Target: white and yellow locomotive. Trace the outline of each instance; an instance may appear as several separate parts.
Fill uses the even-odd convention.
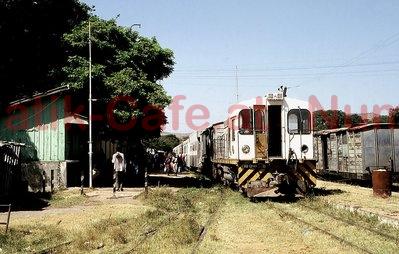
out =
[[[202,132],[195,132],[195,138],[190,139],[189,143],[194,141],[196,149],[195,154],[197,158],[194,167],[201,168],[203,172],[211,175],[216,179],[228,184],[237,186],[250,197],[268,195],[272,192],[276,193],[291,194],[295,193],[306,194],[316,185],[315,162],[313,155],[313,141],[312,120],[307,101],[297,100],[286,96],[286,88],[281,88],[279,92],[241,102],[234,106],[226,120],[212,125]],[[192,151],[189,156],[193,157]]]

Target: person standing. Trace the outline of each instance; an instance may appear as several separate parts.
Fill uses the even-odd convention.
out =
[[[138,157],[136,156],[138,155],[134,155],[133,162],[133,171],[136,176],[138,176],[139,175],[140,161]]]
[[[177,176],[177,169],[178,171],[177,165],[178,167],[177,162],[177,157],[174,153],[172,156],[172,160],[171,167],[173,171],[174,171],[176,176]]]
[[[167,175],[171,174],[170,173],[173,169],[173,155],[170,153],[169,153],[166,158],[165,161],[165,167]]]
[[[177,170],[176,174],[179,173],[181,173],[183,170],[183,155],[181,154],[179,154],[177,158]]]
[[[123,191],[123,175],[126,170],[126,166],[124,154],[121,151],[120,147],[118,147],[117,151],[113,154],[112,159],[113,167],[114,171],[113,178],[114,181],[113,192],[115,195],[115,191]]]

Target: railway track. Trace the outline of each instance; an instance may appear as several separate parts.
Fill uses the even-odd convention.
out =
[[[224,202],[225,198],[225,189],[221,187],[218,205],[214,208],[210,214],[208,219],[204,225],[203,225],[199,234],[198,239],[193,248],[191,253],[197,253],[200,246],[207,233],[209,228],[215,220],[218,213]],[[163,227],[167,226],[170,221],[177,218],[180,214],[178,213],[171,216],[173,217],[166,218],[158,225],[152,229],[148,232],[144,232],[141,239],[138,243],[122,252],[120,252],[126,254],[129,253],[134,253],[138,251],[139,247],[151,238],[153,238]]]
[[[370,254],[374,253],[362,247],[358,246],[343,238],[317,226],[312,223],[306,221],[280,207],[273,205],[272,204],[272,208],[277,211],[278,211],[278,215],[283,218],[286,217],[291,219],[303,225],[305,225],[332,238],[333,239],[350,247],[358,250],[365,253],[370,253]]]
[[[173,218],[165,218],[158,226],[147,231],[142,233],[141,235],[141,239],[137,243],[123,251],[120,253],[123,254],[133,253],[137,252],[138,248],[143,244],[149,239],[155,236],[163,227],[167,226],[168,222]],[[174,215],[174,219],[176,219],[179,214]]]
[[[191,252],[193,254],[199,253],[198,252],[199,248],[207,233],[209,228],[213,223],[215,220],[217,215],[225,201],[225,193],[226,193],[224,188],[221,188],[220,190],[220,194],[219,201],[217,207],[213,210],[204,226],[203,226],[199,235],[198,240],[194,246]]]
[[[302,203],[298,203],[298,205],[304,208],[312,211],[316,211],[321,214],[325,215],[333,219],[338,220],[348,225],[364,229],[372,233],[383,237],[391,240],[399,242],[399,238],[396,236],[391,235],[386,233],[384,233],[373,228],[362,225],[358,223],[355,223],[349,220],[337,216],[322,210],[319,208],[313,207]],[[337,209],[332,207],[327,204],[326,204],[326,206],[327,206],[333,210]]]
[[[344,238],[338,234],[333,233],[332,229],[326,229],[319,226],[314,222],[311,222],[302,218],[294,212],[292,212],[292,206],[298,205],[298,207],[306,210],[309,212],[317,214],[323,216],[327,216],[331,219],[347,225],[365,230],[375,235],[383,238],[389,241],[395,242],[398,247],[399,242],[398,237],[385,233],[379,231],[375,229],[356,223],[326,212],[311,206],[300,203],[293,203],[287,206],[280,204],[273,204],[271,203],[267,205],[276,211],[280,217],[284,218],[288,218],[300,224],[310,228],[323,234],[333,239],[338,242],[362,253],[368,253],[372,254],[378,252],[368,249],[361,245],[357,243]]]

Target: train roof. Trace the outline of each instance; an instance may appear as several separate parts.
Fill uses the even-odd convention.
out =
[[[238,115],[241,110],[245,108],[253,107],[253,105],[273,105],[277,104],[281,102],[289,107],[293,107],[297,108],[298,107],[305,108],[309,108],[309,102],[307,101],[294,98],[290,97],[285,97],[279,101],[275,100],[270,100],[266,97],[263,97],[260,96],[253,98],[239,102],[229,107],[233,110],[232,111],[230,115],[229,113],[229,117],[233,117]]]

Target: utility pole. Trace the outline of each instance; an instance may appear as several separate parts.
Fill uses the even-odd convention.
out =
[[[92,140],[92,73],[91,75],[92,69],[91,46],[91,24],[89,19],[89,113],[88,117],[89,125],[89,154],[88,152],[89,158],[89,187],[91,188],[93,187],[92,182],[93,173],[92,168],[92,155],[93,157],[92,145],[93,141]]]
[[[236,100],[237,104],[239,102],[238,87],[238,68],[236,64],[235,68],[235,72],[236,84]]]

